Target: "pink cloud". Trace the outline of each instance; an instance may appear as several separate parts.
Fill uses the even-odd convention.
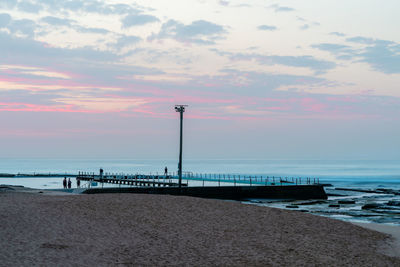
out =
[[[302,98],[300,104],[301,102],[301,105],[305,111],[318,112],[322,112],[327,106],[328,105],[324,104],[313,98]]]
[[[10,103],[0,102],[0,111],[19,111],[40,112],[72,112],[77,113],[75,112],[94,113],[100,113],[96,111],[95,111],[79,109],[75,109],[74,106],[70,105],[52,106],[41,105],[26,103]]]

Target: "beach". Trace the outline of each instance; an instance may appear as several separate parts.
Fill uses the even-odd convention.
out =
[[[243,266],[269,266],[323,265],[400,266],[400,260],[398,252],[391,250],[395,241],[389,235],[371,230],[349,223],[304,213],[244,204],[237,202],[162,195],[118,194],[78,195],[36,190],[21,190],[21,188],[3,188],[0,193],[0,266],[26,266],[30,265],[61,266],[77,265],[84,266],[150,265],[175,266],[179,265],[210,266],[222,265]]]

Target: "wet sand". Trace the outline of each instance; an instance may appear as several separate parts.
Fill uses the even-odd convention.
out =
[[[361,227],[384,233],[391,236],[391,239],[389,240],[380,247],[381,252],[382,252],[387,255],[400,258],[400,226],[396,225],[381,224],[373,223],[353,223],[353,224],[361,226]]]
[[[245,266],[294,266],[298,265],[309,266],[321,265],[336,266],[350,265],[365,266],[400,266],[400,258],[386,255],[387,249],[393,241],[386,234],[363,228],[353,224],[294,211],[289,211],[225,201],[173,196],[125,194],[71,195],[53,194],[46,191],[18,192],[22,190],[0,190],[0,266],[28,266],[32,265],[59,266],[79,265],[84,266],[156,265],[169,266],[179,265],[210,266],[220,265]]]

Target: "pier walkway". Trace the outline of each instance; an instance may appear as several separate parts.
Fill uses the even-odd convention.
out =
[[[76,178],[83,181],[95,182],[113,184],[125,185],[141,187],[174,187],[178,186],[178,182],[173,182],[173,178],[171,176],[145,175],[138,175],[140,174],[133,175],[115,174],[95,175],[94,173],[80,172]],[[187,186],[187,182],[185,185],[183,182],[182,186]]]
[[[311,185],[319,184],[319,178],[303,177],[281,177],[271,176],[253,175],[253,176],[229,174],[203,174],[187,172],[182,175],[182,181],[187,181],[181,185],[184,186],[188,186],[190,180],[197,186],[206,186],[212,184],[212,186],[219,186],[228,184],[233,186],[240,185],[260,186],[275,185]],[[137,186],[146,186],[171,187],[178,186],[178,176],[174,173],[169,173],[166,175],[153,174],[148,175],[142,174],[124,174],[106,173],[103,175],[98,175],[88,172],[79,172],[76,178],[85,181],[90,181],[104,183]]]
[[[89,188],[83,192],[88,194],[97,193],[133,193],[160,194],[181,195],[208,198],[226,199],[237,200],[254,198],[275,199],[328,199],[324,189],[324,185],[320,184],[318,179],[304,178],[288,178],[264,176],[252,176],[217,174],[213,175],[209,174],[193,174],[187,173],[182,177],[182,181],[187,181],[182,183],[182,188],[178,187],[178,178],[175,174],[159,175],[145,175],[139,174],[131,175],[106,173],[103,175],[96,175],[93,173],[79,172],[77,179],[89,182]],[[102,183],[102,188],[96,187],[90,188],[90,183],[94,182]],[[109,187],[103,188],[103,184],[115,184],[119,187]]]

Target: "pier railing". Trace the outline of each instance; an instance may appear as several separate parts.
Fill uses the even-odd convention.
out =
[[[182,174],[182,180],[187,182],[182,185],[185,186],[212,186],[227,186],[248,185],[252,186],[297,185],[304,185],[319,184],[319,178],[309,177],[285,177],[279,176],[257,175],[225,174],[217,173],[219,174],[186,172]],[[105,173],[101,175],[97,175],[92,172],[79,172],[77,178],[83,180],[104,183],[135,186],[178,186],[178,176],[176,172],[171,172],[164,174],[143,174]]]

